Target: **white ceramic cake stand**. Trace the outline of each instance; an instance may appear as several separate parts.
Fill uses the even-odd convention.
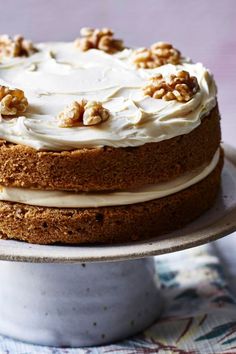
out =
[[[128,244],[105,246],[43,246],[8,240],[0,240],[0,257],[1,261],[0,274],[0,333],[21,340],[37,344],[56,346],[90,346],[114,342],[135,334],[152,324],[158,317],[163,306],[160,292],[155,274],[153,256],[173,252],[200,245],[217,239],[236,230],[236,150],[225,145],[226,159],[222,177],[222,189],[215,206],[203,216],[183,229],[156,239]]]

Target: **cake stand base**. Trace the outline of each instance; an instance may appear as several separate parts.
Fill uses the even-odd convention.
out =
[[[114,342],[135,334],[145,329],[157,319],[162,304],[157,280],[155,275],[153,258],[145,258],[137,260],[114,262],[74,264],[43,263],[39,264],[8,262],[1,262],[0,271],[0,333],[24,341],[36,344],[53,346],[68,347],[92,346]]]

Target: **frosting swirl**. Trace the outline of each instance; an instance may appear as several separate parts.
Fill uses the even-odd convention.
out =
[[[13,58],[0,65],[0,85],[20,88],[24,91],[30,105],[28,111],[18,118],[8,119],[1,118],[0,125],[0,138],[14,143],[26,145],[41,150],[68,150],[85,147],[109,146],[118,147],[137,146],[152,142],[157,142],[188,133],[197,127],[201,122],[201,118],[209,112],[216,104],[216,87],[210,72],[199,63],[195,64],[183,60],[182,64],[176,66],[169,64],[153,69],[136,69],[131,60],[133,49],[126,49],[116,54],[111,55],[95,49],[85,52],[81,52],[71,43],[50,43],[37,45],[40,51],[27,58]],[[200,89],[189,102],[183,103],[152,98],[143,94],[142,88],[150,77],[160,73],[165,77],[171,74],[175,74],[180,70],[186,70],[192,75],[197,77]],[[67,105],[73,101],[78,99],[96,100],[101,101],[104,107],[110,111],[110,119],[98,126],[90,127],[84,127],[62,128],[58,126],[57,115]]]

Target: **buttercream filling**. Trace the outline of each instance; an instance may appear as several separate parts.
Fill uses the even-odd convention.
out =
[[[138,189],[105,193],[103,192],[90,192],[86,193],[81,192],[51,191],[35,190],[23,188],[19,188],[1,187],[0,194],[0,200],[20,203],[38,206],[48,207],[69,208],[81,208],[96,207],[113,206],[126,205],[150,201],[168,196],[181,191],[199,182],[208,176],[215,168],[219,160],[220,154],[220,149],[218,149],[210,163],[199,168],[171,181],[154,185],[149,185]]]
[[[133,49],[126,49],[119,53],[111,55],[95,49],[84,52],[79,51],[72,43],[49,43],[37,45],[40,51],[27,58],[14,58],[0,64],[0,85],[23,89],[29,102],[29,107],[24,115],[11,119],[0,118],[0,138],[14,143],[26,145],[39,150],[68,150],[85,147],[109,146],[118,147],[137,146],[152,142],[157,142],[175,137],[183,134],[187,134],[200,125],[202,117],[209,113],[216,103],[216,88],[213,77],[201,63],[192,63],[184,59],[180,65],[166,65],[153,69],[136,69],[131,59],[133,53]],[[170,101],[144,96],[142,88],[146,85],[149,78],[161,73],[164,78],[181,70],[186,70],[192,75],[197,77],[200,89],[189,102],[183,103],[174,100]],[[64,128],[58,126],[57,116],[71,101],[82,99],[101,101],[104,107],[110,111],[110,118],[105,122],[96,126]]]

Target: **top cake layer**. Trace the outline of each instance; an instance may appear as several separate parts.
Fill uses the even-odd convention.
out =
[[[28,109],[17,117],[0,119],[0,138],[13,143],[25,145],[40,150],[58,151],[71,150],[78,148],[106,146],[118,148],[123,147],[133,147],[165,140],[178,136],[189,133],[200,125],[202,117],[206,116],[216,104],[216,87],[213,79],[208,70],[199,63],[195,64],[182,57],[178,65],[167,64],[152,69],[142,68],[137,68],[134,63],[135,49],[125,49],[114,54],[110,54],[102,50],[94,49],[82,51],[73,43],[46,43],[35,46],[38,51],[27,57],[20,57],[8,58],[0,63],[0,85],[11,87],[16,87],[24,91],[29,103]],[[162,74],[164,79],[183,70],[197,78],[199,89],[188,102],[182,102],[154,98],[144,94],[144,89],[149,79]],[[82,99],[93,101],[99,101],[109,113],[109,119],[98,125],[90,126],[81,125],[70,127],[61,127],[58,122],[58,116],[69,103]]]

